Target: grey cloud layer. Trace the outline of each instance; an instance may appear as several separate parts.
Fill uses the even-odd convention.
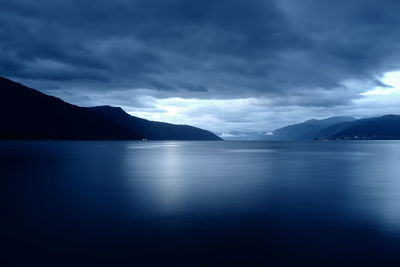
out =
[[[199,1],[177,0],[81,0],[77,1],[69,0],[1,0],[0,5],[0,74],[21,80],[45,89],[68,89],[77,92],[102,92],[140,88],[154,89],[160,98],[172,96],[205,98],[265,97],[273,99],[270,105],[332,106],[349,104],[364,88],[346,86],[343,82],[350,79],[368,83],[376,81],[381,73],[400,68],[400,18],[398,14],[400,2],[392,0],[337,0],[333,1],[307,0],[207,0]]]

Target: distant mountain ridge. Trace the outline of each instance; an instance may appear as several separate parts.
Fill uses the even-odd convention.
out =
[[[316,139],[344,140],[400,140],[400,115],[386,115],[379,117],[375,118],[363,119],[357,120],[352,123],[336,124],[331,127],[338,129],[340,129],[335,132],[328,135],[321,135],[316,137]]]
[[[276,130],[271,133],[274,135],[265,136],[263,140],[280,141],[296,141],[319,140],[400,140],[400,115],[386,115],[380,117],[364,119],[356,119],[352,117],[333,117],[321,120],[309,120],[302,123],[290,125]]]
[[[223,140],[209,131],[186,125],[180,125],[151,121],[129,115],[119,107],[104,106],[94,107],[81,107],[67,103],[56,97],[50,96],[0,76],[0,139],[45,139],[68,140],[140,140],[144,139],[151,140]]]
[[[337,116],[335,117],[331,117],[326,119],[318,120],[314,119],[305,121],[306,122],[286,126],[278,129],[272,132],[272,135],[265,136],[263,139],[268,140],[281,141],[285,141],[289,140],[294,141],[299,141],[312,140],[318,136],[321,131],[326,128],[335,124],[340,123],[347,122],[351,122],[357,120],[353,117],[341,116]]]

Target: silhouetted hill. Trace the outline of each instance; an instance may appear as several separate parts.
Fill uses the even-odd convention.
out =
[[[386,115],[381,117],[376,118],[362,119],[349,123],[334,125],[330,126],[333,128],[336,128],[336,132],[332,134],[328,135],[320,135],[319,138],[336,139],[368,140],[400,140],[400,115]]]
[[[73,140],[139,140],[143,139],[154,140],[222,140],[209,131],[185,125],[177,125],[150,121],[131,116],[119,108],[106,106],[89,108],[79,107],[65,102],[58,98],[46,95],[38,91],[14,82],[8,79],[0,77],[0,139],[50,139]]]
[[[324,139],[328,137],[333,136],[342,131],[346,129],[352,125],[355,121],[345,121],[347,122],[342,122],[331,125],[323,129],[316,133],[313,139]]]
[[[350,121],[354,121],[356,119],[352,117],[342,116],[336,116],[338,117],[333,117],[321,120],[314,119],[306,121],[302,123],[290,125],[284,127],[273,131],[273,135],[264,136],[263,139],[266,140],[272,140],[277,141],[282,140],[298,140],[296,141],[305,140],[313,140],[317,136],[318,136],[321,131],[326,128],[337,123]]]
[[[148,140],[222,140],[211,132],[188,125],[177,125],[166,123],[146,120],[141,118],[135,117],[128,114],[118,107],[104,106],[100,106],[96,107],[86,108],[100,117],[109,119],[121,126],[138,132]]]

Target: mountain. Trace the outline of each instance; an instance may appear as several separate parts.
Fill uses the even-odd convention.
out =
[[[335,124],[329,127],[336,130],[333,132],[328,129],[326,132],[321,131],[316,139],[334,139],[345,140],[349,139],[354,140],[400,140],[400,115],[385,115],[385,116],[374,118],[356,120],[356,121],[349,123],[345,123]]]
[[[46,139],[69,140],[140,140],[144,139],[153,140],[223,140],[210,132],[205,130],[186,125],[177,125],[151,121],[131,116],[120,108],[107,106],[93,107],[81,107],[67,103],[58,98],[46,95],[40,92],[5,78],[0,77],[0,139]]]
[[[103,118],[109,119],[121,126],[129,129],[133,131],[137,131],[148,140],[222,140],[221,138],[206,130],[187,125],[178,125],[161,122],[151,121],[129,115],[120,107],[102,106],[90,107],[86,109]]]
[[[272,132],[272,135],[267,135],[263,136],[263,140],[283,141],[292,140],[296,141],[307,140],[313,140],[316,136],[320,136],[322,130],[326,129],[326,128],[339,123],[350,122],[357,120],[353,117],[341,116],[336,116],[325,119],[319,120],[314,119],[306,121],[302,123],[295,124],[286,126],[278,129]]]

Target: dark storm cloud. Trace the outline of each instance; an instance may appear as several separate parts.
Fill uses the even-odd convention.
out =
[[[400,67],[399,1],[345,0],[326,1],[314,0],[251,0],[207,0],[199,1],[177,0],[78,0],[1,0],[0,8],[0,74],[28,82],[32,85],[39,85],[44,89],[54,89],[66,87],[77,92],[108,92],[123,89],[145,88],[157,90],[160,97],[228,98],[258,96],[274,99],[272,105],[331,106],[348,104],[365,88],[348,88],[343,82],[350,79],[368,82],[376,82],[381,74]]]

